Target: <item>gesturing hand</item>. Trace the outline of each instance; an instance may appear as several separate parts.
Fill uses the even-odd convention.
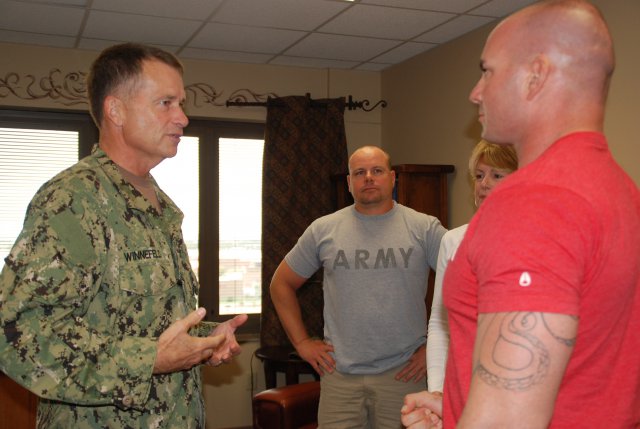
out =
[[[154,374],[167,373],[189,369],[196,365],[208,360],[214,353],[215,349],[225,342],[225,334],[201,338],[190,336],[188,332],[190,328],[198,324],[206,314],[205,308],[199,308],[182,319],[178,320],[170,325],[158,338],[157,353],[153,371]]]
[[[236,329],[247,321],[248,317],[246,314],[241,314],[216,326],[210,335],[214,337],[223,336],[224,342],[214,350],[211,356],[207,361],[206,364],[212,366],[217,366],[223,363],[229,363],[234,356],[238,355],[242,351],[235,337],[235,333]]]

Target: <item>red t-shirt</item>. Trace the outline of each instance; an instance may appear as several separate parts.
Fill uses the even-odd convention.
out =
[[[627,428],[640,426],[640,194],[636,185],[613,160],[604,137],[598,133],[580,132],[563,137],[532,163],[511,175],[494,190],[471,222],[454,260],[450,263],[444,279],[443,298],[448,311],[451,341],[445,379],[444,414],[445,428],[453,428],[461,415],[470,388],[473,348],[476,334],[477,314],[516,311],[544,312],[577,315],[579,319],[577,339],[559,391],[550,428],[598,427]]]

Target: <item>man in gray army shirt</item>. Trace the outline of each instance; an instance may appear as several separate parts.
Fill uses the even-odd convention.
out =
[[[429,267],[435,267],[441,238],[446,231],[437,218],[395,203],[392,197],[395,178],[388,155],[379,147],[365,146],[356,150],[350,157],[348,183],[355,202],[350,206],[313,221],[275,271],[271,284],[271,295],[283,327],[300,356],[311,364],[322,377],[318,420],[320,428],[368,427],[397,429],[400,425],[399,411],[406,393],[423,390],[426,370],[426,316],[425,299]],[[324,307],[324,340],[310,339],[302,320],[296,291],[321,266],[324,270],[323,285]]]
[[[181,231],[182,213],[158,186],[148,172],[165,158],[174,156],[188,120],[181,107],[185,98],[181,63],[172,55],[156,48],[125,43],[104,50],[94,62],[87,82],[92,115],[100,131],[99,146],[88,156],[43,185],[29,205],[23,229],[11,251],[0,276],[0,370],[42,398],[38,410],[38,428],[205,428],[204,405],[201,393],[200,364],[220,365],[241,351],[233,333],[248,317],[243,314],[216,326],[202,321],[206,311],[197,308],[198,284],[189,262]]]

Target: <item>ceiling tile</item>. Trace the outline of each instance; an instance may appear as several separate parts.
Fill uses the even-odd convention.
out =
[[[479,15],[495,17],[502,17],[533,3],[537,0],[491,0],[491,1],[471,11],[470,13]]]
[[[279,53],[296,42],[306,34],[300,31],[252,27],[215,23],[209,23],[196,35],[190,43],[189,47],[205,48],[231,51],[234,50],[256,53]]]
[[[380,71],[385,69],[391,66],[391,64],[366,63],[364,63],[354,68],[355,70],[370,71]]]
[[[179,52],[179,58],[221,61],[248,63],[265,63],[271,59],[274,55],[268,54],[250,53],[214,50],[193,48],[186,48]]]
[[[381,63],[390,63],[392,64],[399,63],[428,50],[436,46],[436,44],[407,42],[377,57],[373,58],[373,61]]]
[[[85,37],[80,40],[78,44],[78,49],[84,49],[88,50],[101,51],[106,48],[115,44],[122,43],[122,40],[114,40],[94,39]]]
[[[368,39],[360,37],[313,33],[308,36],[291,48],[284,52],[285,55],[333,59],[352,61],[366,61],[398,45],[400,42],[380,39]]]
[[[108,40],[100,39],[82,38],[78,44],[78,48],[88,50],[101,51],[106,48],[118,44],[123,43],[123,40]],[[179,47],[152,43],[152,45],[165,50],[172,53],[177,54]]]
[[[279,56],[270,61],[270,64],[292,66],[322,68],[345,69],[350,69],[357,65],[359,62],[351,61],[344,61],[324,59],[299,57]]]
[[[416,38],[415,41],[435,43],[444,43],[488,23],[493,21],[494,18],[477,16],[462,15]]]
[[[47,0],[46,3],[50,4],[54,4],[72,6],[81,6],[83,7],[87,5],[87,0]]]
[[[462,13],[474,8],[487,1],[485,0],[361,0],[361,4],[374,4],[392,7],[398,7],[423,10],[439,11],[443,12]]]
[[[426,31],[443,22],[456,16],[451,14],[395,8],[367,5],[355,5],[319,29],[322,32],[349,35],[376,37],[400,40],[406,40]]]
[[[206,60],[288,65],[325,68],[382,69],[425,51],[432,44],[444,43],[536,0],[359,0],[352,2],[337,0],[0,0],[0,42],[99,50],[116,43],[127,41],[146,43],[161,47],[185,57]]]
[[[91,7],[95,10],[107,11],[164,17],[204,20],[219,6],[222,0],[181,0],[177,1],[141,0],[93,0]]]
[[[313,30],[351,5],[345,2],[338,2],[311,0],[234,0],[225,2],[210,21],[216,22],[278,28],[304,30]]]
[[[84,33],[85,37],[100,39],[126,41],[177,46],[184,44],[198,27],[200,24],[196,21],[116,13],[112,12],[92,11],[89,16]]]
[[[45,46],[50,46],[66,48],[73,48],[75,44],[75,38],[68,36],[61,36],[38,34],[34,33],[0,30],[0,39],[4,42],[22,44],[27,44]]]
[[[0,4],[0,29],[21,31],[44,34],[75,36],[79,31],[81,22],[84,15],[84,9],[72,7],[41,5],[39,4],[11,1],[2,1]]]

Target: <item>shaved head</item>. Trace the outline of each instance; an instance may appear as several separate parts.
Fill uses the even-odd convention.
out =
[[[591,89],[600,91],[601,98],[606,99],[609,83],[615,64],[612,39],[603,17],[599,10],[587,1],[577,0],[548,0],[537,3],[516,13],[498,25],[494,32],[499,33],[506,26],[509,31],[509,43],[516,49],[511,50],[524,61],[529,60],[537,55],[544,54],[548,56],[557,70],[567,74],[571,78],[564,82],[579,91],[583,91]]]
[[[357,149],[353,152],[349,159],[348,163],[350,172],[352,169],[352,163],[353,159],[365,154],[369,155],[374,154],[378,154],[382,156],[385,160],[385,166],[389,169],[391,169],[390,157],[385,151],[380,148],[376,146],[368,145],[370,146],[364,146]]]
[[[548,0],[538,2],[515,13],[501,22],[489,35],[481,56],[482,76],[471,92],[470,99],[479,108],[479,119],[483,126],[482,137],[496,143],[514,144],[522,167],[536,158],[561,136],[578,131],[602,131],[604,124],[604,109],[615,62],[611,36],[600,10],[585,0]]]

